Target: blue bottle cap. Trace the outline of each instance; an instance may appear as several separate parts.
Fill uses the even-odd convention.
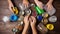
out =
[[[17,16],[14,14],[13,13],[10,17],[10,21],[17,21],[18,20],[18,16]]]
[[[37,18],[40,22],[43,18],[42,16],[37,16]]]

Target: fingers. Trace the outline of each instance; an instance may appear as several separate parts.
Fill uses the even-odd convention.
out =
[[[24,18],[25,21],[27,19],[28,21],[29,15],[26,15]]]
[[[31,23],[35,23],[36,21],[35,17],[31,16],[29,19],[29,20]]]
[[[32,21],[35,22],[36,22],[36,21],[35,17],[31,16]]]
[[[29,18],[30,23],[33,21],[31,20],[33,19]]]

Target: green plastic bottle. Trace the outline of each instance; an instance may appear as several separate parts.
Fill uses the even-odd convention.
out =
[[[38,15],[45,13],[43,12],[45,11],[37,6],[34,6],[35,10],[36,10]]]

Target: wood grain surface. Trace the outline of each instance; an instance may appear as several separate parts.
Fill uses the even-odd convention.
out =
[[[0,0],[0,34],[13,34],[13,32],[11,30],[17,22],[14,23],[8,22],[7,21],[5,26],[4,23],[2,19],[4,16],[8,16],[8,17],[13,13],[9,10],[8,6],[9,8],[8,1],[6,0]],[[60,34],[60,0],[54,0],[53,4],[57,11],[56,11],[55,15],[56,15],[58,19],[56,23],[53,23],[55,27],[53,31],[48,31],[48,33],[46,34]],[[13,1],[17,7],[19,7],[19,3],[23,1],[20,0],[13,0]],[[29,1],[31,2],[29,3],[34,3],[34,1],[30,0]],[[44,3],[46,3],[46,0],[43,0]]]

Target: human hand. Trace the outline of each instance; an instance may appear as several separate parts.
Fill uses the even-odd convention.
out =
[[[43,9],[43,3],[41,1],[35,0],[34,0],[36,4],[39,8]]]
[[[46,4],[47,10],[51,10],[52,7],[53,9],[53,7],[52,3],[49,2]]]
[[[29,15],[28,15],[24,17],[24,23],[25,25],[29,25],[29,19],[28,21]]]
[[[35,17],[31,16],[29,19],[29,21],[31,26],[35,26],[36,22],[36,21]]]
[[[13,12],[12,7],[14,7],[13,2],[12,4],[11,0],[8,0],[9,5],[9,9]]]
[[[28,0],[23,0],[23,5],[24,3],[25,7],[28,7],[29,4]]]

